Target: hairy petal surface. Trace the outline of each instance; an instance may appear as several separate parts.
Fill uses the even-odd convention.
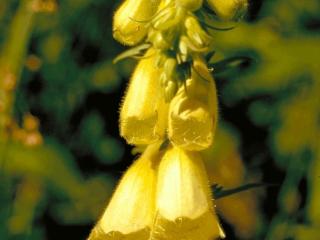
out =
[[[151,235],[151,239],[156,240],[174,240],[178,239],[193,240],[203,240],[214,239],[225,236],[220,226],[214,210],[212,196],[209,188],[209,184],[202,160],[199,154],[195,152],[187,152],[177,147],[173,147],[166,152],[160,163],[158,175],[156,205],[156,215],[153,228]]]

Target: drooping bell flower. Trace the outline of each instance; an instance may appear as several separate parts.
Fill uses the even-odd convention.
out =
[[[113,23],[113,35],[115,39],[122,43],[126,45],[134,45],[141,41],[146,35],[148,30],[147,27],[149,22],[157,11],[160,1],[161,0],[125,0],[124,2],[115,13]]]
[[[159,166],[156,199],[156,213],[150,240],[175,240],[179,239],[200,240],[217,239],[225,236],[219,224],[213,205],[212,197],[206,172],[200,155],[196,152],[188,152],[176,147],[167,150],[162,159]]]
[[[169,138],[174,145],[189,151],[197,151],[202,150],[208,147],[212,144],[214,134],[216,126],[218,112],[217,111],[217,100],[215,84],[204,61],[199,59],[194,61],[193,67],[191,73],[191,77],[187,79],[185,85],[181,86],[177,93],[170,103],[168,118],[168,134]]]
[[[141,60],[138,64],[131,78],[120,112],[120,135],[125,138],[129,144],[139,145],[144,144],[149,144],[163,138],[164,136],[167,125],[167,104],[166,104],[161,90],[160,83],[161,70],[156,65],[156,59],[153,54],[152,49],[146,53],[146,58]]]
[[[142,240],[148,240],[153,223],[155,207],[156,171],[160,157],[159,144],[151,144],[142,155],[126,172],[120,182],[114,194],[101,218],[96,225],[89,236],[88,240],[133,240],[137,239]]]

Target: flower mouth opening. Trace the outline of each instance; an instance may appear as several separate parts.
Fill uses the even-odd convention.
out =
[[[138,231],[127,234],[122,233],[118,231],[113,231],[106,233],[98,226],[92,230],[92,231],[88,239],[89,240],[149,240],[150,232],[150,228],[145,228]]]
[[[225,237],[224,233],[220,226],[214,213],[209,211],[193,219],[186,217],[178,217],[173,221],[169,220],[162,216],[158,214],[154,224],[154,228],[151,233],[150,239],[155,240],[175,240],[179,239],[190,240],[205,240],[212,239],[210,240],[220,239]]]

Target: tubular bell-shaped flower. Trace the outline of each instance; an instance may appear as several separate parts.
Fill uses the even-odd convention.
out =
[[[165,102],[162,91],[160,91],[160,79],[161,71],[157,68],[153,51],[148,51],[146,54],[146,58],[141,60],[137,66],[129,84],[129,85],[120,113],[120,130],[121,136],[125,138],[129,144],[133,144],[137,145],[142,144],[149,144],[158,140],[164,137],[165,131],[167,124],[167,105]]]
[[[207,0],[208,4],[211,8],[217,15],[219,17],[226,20],[237,20],[242,17],[245,13],[247,9],[248,5],[248,0]]]
[[[193,151],[198,151],[209,147],[212,143],[217,120],[217,99],[214,81],[209,72],[206,65],[202,60],[199,59],[194,61],[191,78],[187,79],[185,86],[181,86],[176,95],[172,100],[169,108],[168,135],[173,144],[186,150]]]
[[[188,152],[176,147],[167,150],[162,159],[159,166],[157,186],[156,205],[156,214],[153,227],[151,234],[151,239],[156,240],[176,240],[180,239],[191,240],[203,240],[214,239],[225,236],[220,226],[214,210],[208,179],[199,153],[195,152]]]
[[[148,240],[153,222],[155,210],[156,172],[160,158],[159,145],[157,143],[149,146],[142,155],[127,171],[120,182],[107,208],[99,221],[92,231],[88,239],[89,240]]]
[[[113,26],[113,35],[115,39],[124,44],[129,45],[134,45],[141,41],[145,37],[147,33],[147,29],[146,25],[151,19],[157,10],[160,2],[160,0],[126,0],[119,8],[116,12],[114,17]]]

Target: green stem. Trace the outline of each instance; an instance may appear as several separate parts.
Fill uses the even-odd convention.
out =
[[[31,7],[32,1],[28,0],[23,0],[14,17],[11,23],[9,33],[0,55],[0,138],[4,136],[4,131],[8,122],[11,118],[13,113],[13,107],[15,99],[15,90],[20,78],[24,63],[25,57],[27,52],[29,40],[32,32],[33,24],[35,13]]]

